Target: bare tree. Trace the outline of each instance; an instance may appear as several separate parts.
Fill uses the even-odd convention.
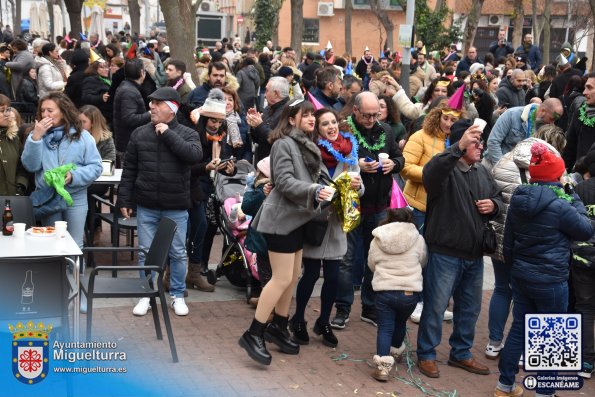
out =
[[[595,0],[589,0],[589,4],[591,12],[591,18],[594,19],[595,19]],[[592,72],[595,71],[595,63],[591,58],[591,70]],[[595,34],[593,34],[592,39],[592,43],[594,50],[595,48]]]
[[[469,12],[467,19],[466,27],[463,40],[463,53],[466,54],[469,48],[473,45],[479,21],[481,15],[481,11],[485,0],[477,0],[472,2],[472,6]]]
[[[291,46],[296,52],[296,59],[301,59],[303,31],[304,26],[303,15],[303,8],[304,0],[291,0]]]
[[[271,38],[272,42],[276,45],[278,45],[279,39],[279,34],[278,30],[279,26],[279,13],[282,7],[284,0],[271,0],[271,4],[275,7],[277,11],[276,14],[276,19],[274,25],[273,34]]]
[[[514,0],[513,7],[514,24],[514,28],[512,42],[514,49],[522,44],[522,40],[523,34],[522,35],[524,20],[524,15],[523,0]]]
[[[345,0],[345,52],[351,56],[352,56],[352,34],[351,29],[352,19],[353,5],[352,0]],[[348,63],[351,60],[347,60]]]
[[[551,20],[551,14],[552,0],[545,0],[545,4],[543,18],[543,34],[544,38],[543,57],[543,64],[547,66],[550,62],[550,49],[551,45],[550,44],[551,38],[550,34],[551,32],[550,28]],[[536,41],[537,43],[540,41]]]
[[[168,42],[172,58],[178,59],[184,62],[187,66],[187,70],[191,73],[192,77],[195,82],[199,81],[197,71],[194,65],[193,51],[196,40],[196,13],[202,0],[160,0],[160,4],[163,14],[167,29]]]
[[[22,1],[17,1],[15,5],[15,0],[8,0],[9,5],[10,4],[12,12],[13,18],[12,22],[11,22],[13,26],[13,32],[16,36],[17,35],[21,33],[21,23],[20,25],[21,17],[21,13]]]
[[[140,6],[138,0],[128,0],[128,9],[131,21],[131,34],[133,35],[141,33],[140,24]]]
[[[388,14],[387,9],[388,1],[383,1],[375,0],[369,0],[370,7],[372,11],[376,16],[378,20],[383,27],[386,32],[387,38],[387,47],[393,50],[394,48],[393,44],[394,28],[394,24]]]
[[[83,0],[64,0],[69,17],[70,24],[71,28],[71,32],[75,34],[81,33],[83,32],[81,20],[81,15]]]

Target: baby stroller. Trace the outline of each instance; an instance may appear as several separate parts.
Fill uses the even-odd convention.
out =
[[[246,177],[250,172],[254,172],[255,168],[247,160],[241,160],[236,163],[236,174],[232,176],[216,173],[214,181],[214,188],[213,199],[217,225],[223,236],[223,243],[222,256],[215,271],[210,271],[208,275],[209,282],[214,284],[218,277],[225,276],[233,286],[246,288],[246,296],[247,302],[252,296],[253,288],[259,287],[256,259],[256,255],[245,248],[244,243],[250,221],[250,219],[230,219],[231,211],[237,211],[237,204],[241,203],[241,197],[244,193]]]

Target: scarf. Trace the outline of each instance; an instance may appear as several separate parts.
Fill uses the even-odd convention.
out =
[[[340,133],[335,141],[329,141],[325,139],[319,139],[318,144],[321,153],[322,161],[327,168],[336,168],[339,162],[355,163],[355,159],[357,158],[357,142],[351,136]],[[353,155],[353,149],[355,146],[356,150],[355,157]]]
[[[64,136],[64,126],[59,126],[50,129],[43,137],[43,141],[50,150],[57,150]]]
[[[244,144],[240,133],[239,126],[240,122],[241,124],[241,119],[237,112],[232,111],[226,115],[227,129],[228,136],[227,137],[227,143],[232,146],[239,144]]]
[[[316,183],[319,181],[320,175],[321,154],[317,145],[312,142],[306,134],[295,127],[289,134],[288,137],[294,140],[298,145],[305,166],[311,178],[312,182]]]
[[[109,87],[111,87],[112,83],[110,79],[109,78],[98,75],[99,79],[105,84]]]
[[[176,90],[183,84],[185,80],[184,79],[182,75],[177,81],[171,81],[170,84],[171,87]]]
[[[361,58],[363,62],[367,65],[371,65],[374,61],[374,57],[372,56],[371,56],[369,61],[366,60],[365,56],[361,56],[363,57]]]

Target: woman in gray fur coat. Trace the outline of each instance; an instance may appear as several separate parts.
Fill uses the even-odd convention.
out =
[[[294,100],[285,105],[277,127],[271,134],[269,140],[272,145],[271,154],[271,177],[273,189],[252,222],[252,227],[263,234],[267,243],[272,271],[272,278],[265,286],[260,296],[254,319],[249,329],[240,338],[239,343],[247,352],[252,359],[263,365],[269,365],[272,357],[265,347],[265,340],[274,343],[286,354],[299,354],[299,345],[291,339],[287,329],[289,310],[293,290],[300,275],[305,234],[305,224],[320,213],[320,203],[332,197],[332,193],[319,183],[321,160],[320,151],[312,139],[315,124],[314,109],[312,104],[303,100]],[[272,321],[267,327],[266,322],[274,308],[274,316]]]

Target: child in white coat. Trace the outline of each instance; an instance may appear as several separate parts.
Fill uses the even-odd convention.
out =
[[[422,267],[426,266],[427,256],[427,250],[425,242],[412,220],[412,212],[410,208],[387,209],[387,219],[372,232],[373,237],[368,256],[368,266],[374,273],[372,285],[376,295],[377,327],[377,354],[373,359],[377,368],[372,375],[376,380],[387,381],[388,377],[396,358],[399,358],[405,349],[404,340],[406,333],[406,321],[415,308],[422,288]]]

